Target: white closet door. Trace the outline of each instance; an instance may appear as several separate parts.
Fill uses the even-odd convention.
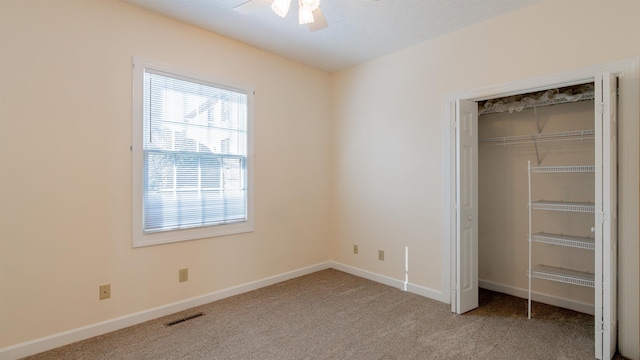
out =
[[[456,161],[456,209],[457,235],[456,239],[457,255],[456,281],[455,285],[456,293],[456,313],[461,314],[478,307],[478,193],[478,136],[477,132],[478,126],[478,103],[462,100],[456,100],[456,140],[459,146]]]
[[[596,240],[595,295],[595,327],[596,339],[595,343],[596,357],[600,359],[611,359],[615,352],[617,343],[616,292],[617,272],[617,149],[616,78],[607,73],[596,75],[595,83],[596,89],[596,212],[595,236]]]

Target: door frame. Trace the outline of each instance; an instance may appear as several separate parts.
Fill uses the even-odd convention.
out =
[[[544,90],[551,88],[574,85],[594,81],[596,74],[607,72],[621,78],[618,108],[619,144],[618,142],[619,191],[618,200],[618,238],[629,241],[619,241],[618,274],[625,277],[626,293],[638,293],[638,278],[639,274],[637,262],[638,246],[637,241],[639,230],[637,215],[640,207],[638,201],[640,197],[638,186],[639,179],[637,157],[639,153],[638,139],[639,129],[638,121],[640,110],[637,103],[640,93],[640,58],[633,58],[544,76],[474,89],[445,96],[443,114],[443,208],[442,249],[443,263],[442,276],[443,288],[442,293],[444,302],[451,304],[451,310],[455,312],[455,299],[454,288],[457,252],[456,245],[457,230],[456,221],[456,162],[457,146],[455,136],[456,100],[482,101],[488,99]],[[632,334],[637,333],[637,323],[619,316],[619,334],[628,328],[631,337],[627,340],[619,338],[618,342],[629,344],[633,342]],[[618,309],[625,309],[625,305],[632,311],[638,312],[637,305],[632,304],[632,297],[628,298],[618,295]],[[637,345],[628,345],[631,353],[637,351]],[[625,202],[622,196],[630,200]]]

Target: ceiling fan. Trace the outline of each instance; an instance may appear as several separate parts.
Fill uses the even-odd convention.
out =
[[[234,10],[246,14],[270,4],[273,11],[278,15],[282,17],[286,16],[289,10],[292,1],[297,1],[299,8],[299,25],[307,24],[310,31],[314,32],[328,27],[328,24],[319,6],[320,0],[250,0],[235,7]]]

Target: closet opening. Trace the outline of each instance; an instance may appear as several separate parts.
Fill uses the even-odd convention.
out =
[[[449,199],[453,199],[449,224],[451,248],[452,311],[461,314],[478,307],[479,286],[529,299],[571,309],[594,314],[595,357],[599,359],[613,357],[617,344],[617,281],[618,181],[617,102],[618,76],[606,71],[586,71],[486,90],[479,90],[452,97],[450,101],[451,137],[451,177],[453,181]],[[527,315],[535,317],[535,306],[528,305]]]
[[[580,84],[482,101],[478,104],[478,287],[528,299],[527,315],[534,318],[537,313],[536,303],[543,303],[594,315],[595,238],[593,231],[595,224],[595,127],[594,82]]]
[[[544,292],[535,286],[555,286],[568,293],[562,300],[570,304],[561,306],[585,306],[584,312],[594,311],[595,359],[610,359],[618,347],[623,354],[637,352],[637,343],[634,339],[637,326],[637,302],[630,294],[637,293],[637,258],[638,210],[638,135],[640,110],[637,100],[640,95],[640,59],[634,58],[610,63],[452,93],[444,99],[443,126],[444,156],[442,189],[443,235],[443,301],[451,304],[451,312],[461,314],[478,307],[479,250],[491,258],[491,252],[478,247],[479,207],[492,206],[484,200],[481,206],[478,200],[478,165],[481,151],[497,151],[499,147],[518,154],[520,145],[489,145],[479,140],[495,137],[485,133],[478,135],[479,115],[487,101],[498,98],[588,84],[594,84],[594,98],[592,106],[586,106],[591,100],[577,101],[575,105],[593,108],[594,118],[595,165],[594,226],[593,234],[571,234],[551,228],[559,218],[566,217],[569,226],[576,226],[588,213],[567,214],[552,210],[532,210],[532,232],[518,233],[513,241],[527,243],[526,261],[518,276],[524,277],[527,286],[517,287],[522,299],[528,296],[528,240],[522,238],[535,233],[544,241],[587,243],[589,237],[595,238],[594,301],[581,301],[582,292],[590,288],[538,278],[532,279],[532,292]],[[566,166],[578,171],[580,165],[548,163],[554,158],[544,147],[552,145],[567,149],[564,153],[577,157],[575,147],[547,141],[538,144],[538,153],[532,161],[531,167],[551,167],[551,169],[532,169],[532,201],[551,200],[571,201],[544,191],[549,181],[559,181],[560,185],[549,189],[553,191],[564,188],[581,203],[584,199],[578,199],[579,186],[561,185],[566,176],[582,184],[585,180],[579,175],[591,176],[589,172],[552,172]],[[592,250],[580,248],[571,249],[554,243],[537,242],[532,247],[532,267],[540,264],[553,266],[558,252],[551,252],[551,258],[545,258],[547,249],[557,247],[571,254],[569,260],[574,262],[573,250],[587,253]],[[497,281],[496,268],[506,265],[481,264],[480,285],[484,287],[505,285]],[[499,247],[493,251],[506,253],[506,262],[514,262],[523,255],[513,249]],[[544,125],[544,114],[537,113],[542,130],[551,132],[551,120]],[[564,264],[569,269],[590,273],[586,267],[571,268]],[[545,106],[521,111],[547,111]],[[498,229],[513,231],[509,223]],[[536,321],[536,304],[530,321]],[[561,232],[562,238],[545,236]],[[583,146],[580,140],[565,141]],[[551,217],[548,223],[536,217]],[[506,293],[516,286],[499,289]],[[497,230],[483,227],[482,233]],[[514,143],[523,140],[511,138]],[[498,126],[491,131],[502,130]],[[566,234],[578,238],[566,238]],[[502,190],[498,196],[504,197]]]

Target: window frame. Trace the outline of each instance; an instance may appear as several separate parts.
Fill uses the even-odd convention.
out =
[[[133,57],[132,71],[133,83],[132,116],[132,144],[131,148],[132,158],[132,247],[138,247],[177,242],[250,232],[254,231],[254,203],[253,199],[254,185],[253,178],[254,146],[253,128],[254,110],[254,88],[250,85],[235,83],[220,79],[207,74],[198,73],[138,57]],[[246,197],[247,217],[245,221],[223,224],[145,233],[143,229],[144,215],[143,203],[144,189],[144,151],[143,147],[144,121],[144,74],[147,69],[153,72],[159,72],[178,77],[185,80],[246,94],[247,98],[247,150],[246,157]]]

